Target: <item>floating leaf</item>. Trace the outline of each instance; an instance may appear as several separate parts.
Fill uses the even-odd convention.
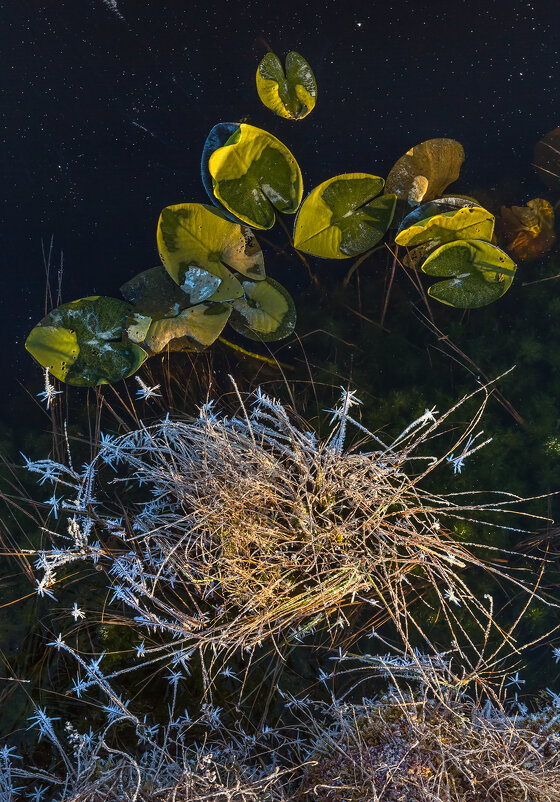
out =
[[[206,205],[194,203],[184,203],[167,207],[161,212],[157,232],[157,241],[161,259],[167,272],[188,297],[188,303],[192,305],[206,300],[227,301],[242,296],[241,285],[225,265],[254,280],[261,280],[265,275],[262,251],[250,229],[226,219],[221,212]]]
[[[385,195],[377,197],[384,187],[384,179],[364,173],[351,173],[336,176],[322,183],[307,196],[300,209],[294,226],[294,245],[297,249],[323,258],[344,259],[364,252],[373,247],[383,236],[391,222],[397,198],[393,195]]]
[[[427,242],[409,249],[405,253],[402,258],[402,262],[404,266],[415,270],[419,270],[428,255],[440,247],[439,243],[432,241]]]
[[[130,305],[117,299],[99,296],[91,296],[62,305],[51,311],[31,332],[25,344],[27,349],[38,362],[58,379],[73,385],[90,386],[116,382],[133,374],[147,357],[146,352],[136,344],[128,341],[125,331],[125,325],[133,310]]]
[[[230,212],[253,228],[270,229],[275,223],[275,209],[290,214],[296,211],[301,201],[303,186],[300,168],[290,151],[275,137],[263,130],[241,122],[224,145],[216,148],[208,157],[208,171],[215,198]],[[210,135],[215,140],[213,128]]]
[[[514,206],[509,209],[503,206],[501,207],[502,229],[507,242],[507,250],[514,258],[526,261],[532,261],[546,253],[554,246],[556,239],[554,228],[554,207],[546,200],[538,198],[529,201],[525,207]]]
[[[429,275],[450,278],[434,284],[427,290],[430,296],[448,305],[460,308],[475,308],[487,305],[502,296],[510,288],[517,266],[503,250],[487,242],[469,239],[447,243],[441,246],[428,257],[422,266],[422,270]]]
[[[227,322],[231,312],[231,305],[226,303],[214,303],[210,304],[198,304],[182,311],[174,317],[168,317],[153,321],[148,331],[144,344],[150,354],[156,354],[167,348],[172,351],[190,350],[204,348],[210,345],[217,339]]]
[[[534,165],[540,178],[548,188],[557,190],[560,186],[560,127],[557,127],[544,135],[540,141],[536,144],[534,154]]]
[[[45,318],[42,322],[32,329],[25,343],[25,347],[43,368],[47,368],[53,376],[63,381],[71,368],[77,360],[79,353],[78,337],[74,330],[54,325],[49,325],[50,319]]]
[[[456,195],[458,196],[447,196],[437,199],[429,201],[418,206],[408,213],[401,221],[397,231],[397,235],[414,225],[435,215],[442,214],[470,206],[475,207],[481,207],[481,204],[475,199],[468,196]]]
[[[208,135],[203,148],[201,163],[201,176],[202,182],[209,198],[214,205],[219,205],[213,190],[213,182],[209,170],[209,159],[213,152],[219,148],[224,146],[229,139],[239,128],[240,123],[218,123],[213,127]]]
[[[294,120],[301,119],[311,112],[316,103],[317,89],[316,81],[310,66],[306,60],[296,52],[292,51],[287,54],[285,64],[285,73],[279,58],[273,53],[267,53],[260,63],[256,75],[256,82],[258,95],[264,105],[276,114],[284,118]]]
[[[135,343],[140,344],[144,341],[147,335],[149,328],[152,323],[152,317],[146,315],[142,315],[138,313],[133,313],[127,320],[125,326],[125,331],[128,339]]]
[[[251,339],[265,341],[279,340],[289,335],[295,329],[296,315],[295,305],[291,296],[283,286],[271,278],[261,282],[243,281],[244,298],[234,301],[230,324],[235,330]]]
[[[448,186],[458,178],[465,155],[462,145],[453,139],[438,138],[428,140],[412,148],[395,163],[386,180],[385,193],[395,193],[399,199],[403,199],[415,204],[440,197]]]
[[[411,247],[432,241],[441,244],[461,239],[473,239],[491,241],[493,235],[495,219],[493,215],[481,207],[465,201],[461,206],[448,204],[445,198],[424,204],[407,216],[402,222],[395,240],[396,245]]]
[[[134,305],[137,311],[152,318],[172,317],[177,315],[182,310],[190,306],[189,298],[173,280],[162,265],[141,272],[120,287],[120,291],[125,300]]]

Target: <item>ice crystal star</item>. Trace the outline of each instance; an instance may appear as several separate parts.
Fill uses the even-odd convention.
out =
[[[53,721],[59,720],[59,717],[52,717],[48,716],[45,709],[41,707],[36,707],[36,713],[27,719],[31,722],[28,728],[39,727],[39,735],[38,740],[40,741],[44,735],[51,738],[53,741],[55,738],[52,726]]]
[[[86,615],[78,606],[76,602],[75,602],[72,609],[71,614],[75,621],[78,621],[78,619],[83,619],[87,616]]]
[[[45,798],[45,793],[49,790],[47,786],[34,786],[32,792],[26,794],[26,798],[34,802],[42,802]]]
[[[509,681],[505,683],[506,687],[511,685],[519,687],[526,682],[524,681],[526,680],[519,679],[519,672],[516,672],[514,676],[508,677]]]
[[[453,589],[454,588],[449,587],[446,591],[445,590],[444,597],[453,603],[457,606],[461,606],[461,602],[460,600],[455,593]]]
[[[136,394],[137,398],[146,400],[150,398],[157,397],[161,397],[161,393],[157,392],[160,388],[160,384],[153,386],[148,386],[139,376],[135,376],[136,381],[139,383],[140,387]]]
[[[65,647],[66,645],[62,637],[61,633],[59,633],[55,641],[47,643],[47,646],[51,646],[57,649],[57,651],[60,651],[60,649]]]

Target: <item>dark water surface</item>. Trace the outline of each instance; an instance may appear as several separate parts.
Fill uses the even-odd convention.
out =
[[[0,320],[3,391],[0,402],[2,437],[10,457],[43,437],[49,422],[32,397],[42,389],[42,373],[22,347],[26,336],[45,310],[45,272],[42,254],[52,244],[52,282],[63,258],[62,300],[67,301],[93,294],[118,295],[118,287],[134,275],[158,263],[155,230],[161,208],[179,202],[207,202],[199,174],[201,148],[214,123],[244,119],[275,134],[292,150],[303,171],[305,192],[335,174],[359,171],[385,176],[398,157],[418,142],[435,137],[453,137],[463,144],[467,157],[456,191],[475,194],[494,211],[539,196],[555,202],[559,199],[538,181],[531,167],[535,141],[559,123],[560,41],[557,11],[553,2],[411,2],[221,3],[133,0],[79,0],[39,3],[1,2],[2,208],[3,305]],[[527,495],[556,491],[560,460],[560,331],[556,281],[523,289],[522,282],[560,273],[558,254],[524,267],[509,294],[495,305],[466,316],[455,310],[437,310],[442,327],[490,377],[518,364],[502,389],[523,420],[523,426],[497,403],[490,407],[484,429],[496,439],[488,458],[478,457],[470,477],[457,477],[455,488],[498,487]],[[320,327],[341,339],[310,339],[308,355],[321,381],[352,378],[372,407],[370,424],[397,428],[428,406],[449,402],[474,386],[472,375],[435,349],[437,341],[409,309],[418,299],[405,280],[397,280],[387,320],[391,338],[329,300],[345,270],[338,265],[317,265],[327,291],[314,295],[299,260],[266,253],[270,274],[291,288],[300,311],[301,335]],[[258,101],[254,75],[267,43],[279,56],[297,49],[313,66],[320,91],[315,111],[296,124],[274,117]],[[386,264],[382,261],[347,294],[347,303],[371,318],[380,319]],[[22,649],[30,612],[23,607],[8,607],[1,648],[8,657]],[[1,600],[29,592],[29,585],[10,584],[7,567]],[[535,655],[534,674],[546,665],[548,685],[557,681],[553,663]],[[527,623],[527,639],[544,627],[537,614]],[[76,389],[70,403],[78,406],[86,396]],[[295,347],[279,358],[298,358]]]

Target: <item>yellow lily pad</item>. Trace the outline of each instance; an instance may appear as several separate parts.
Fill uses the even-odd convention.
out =
[[[278,57],[273,53],[267,53],[260,63],[256,75],[257,92],[263,104],[277,115],[286,119],[296,120],[301,119],[308,115],[315,106],[317,94],[317,85],[311,67],[303,57],[296,52],[292,51],[286,56],[285,71]]]
[[[54,309],[40,321],[27,338],[26,348],[38,362],[58,379],[72,385],[83,386],[96,386],[102,384],[114,383],[135,373],[147,357],[146,351],[128,339],[126,332],[127,322],[134,310],[130,305],[117,299],[99,296],[91,296],[62,305]]]
[[[175,317],[168,317],[153,321],[150,326],[143,344],[151,355],[158,353],[167,348],[172,351],[190,350],[208,347],[218,338],[227,322],[232,309],[231,304],[223,303],[209,303],[196,305],[182,311]]]
[[[192,203],[183,203],[164,208],[160,216],[157,231],[157,243],[161,259],[166,270],[187,296],[189,305],[207,300],[218,301],[229,301],[242,295],[241,286],[228,267],[256,281],[261,280],[265,275],[262,251],[250,229],[226,219],[220,211],[204,204]]]
[[[295,213],[301,201],[303,190],[301,171],[297,162],[287,147],[274,136],[263,130],[242,122],[224,145],[215,149],[208,158],[208,169],[215,197],[228,211],[253,228],[270,229],[275,223],[275,210],[289,214]]]
[[[243,280],[244,297],[233,302],[233,310],[229,322],[233,329],[253,340],[268,341],[279,340],[289,335],[294,330],[296,321],[296,312],[295,305],[291,296],[283,286],[271,278],[258,283]]]
[[[399,198],[414,204],[428,201],[441,196],[449,184],[458,178],[465,155],[462,145],[455,140],[446,138],[437,138],[425,141],[412,148],[397,161],[389,173],[386,181],[385,192],[394,194]]]
[[[294,230],[294,245],[297,249],[323,258],[344,259],[365,252],[381,240],[393,217],[396,201],[395,195],[379,195],[385,185],[382,178],[364,173],[350,173],[333,177],[322,183],[309,194],[303,203],[296,219]]]
[[[421,217],[407,223],[416,213],[412,213],[404,219],[401,229],[395,238],[396,245],[411,247],[432,241],[441,244],[460,239],[473,239],[491,241],[493,235],[495,219],[493,215],[480,206],[467,205],[459,208],[437,214],[430,214],[430,209]],[[428,207],[436,207],[439,202],[435,201],[424,205]]]

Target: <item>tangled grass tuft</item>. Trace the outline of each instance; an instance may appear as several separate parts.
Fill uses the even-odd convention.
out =
[[[560,712],[557,699],[535,713],[507,714],[500,698],[482,704],[469,697],[464,684],[453,677],[447,665],[441,663],[438,669],[423,667],[420,672],[420,688],[414,690],[397,678],[386,694],[374,700],[364,700],[360,705],[332,702],[318,719],[321,725],[310,723],[315,732],[315,749],[305,773],[301,794],[303,798],[320,802],[484,802],[491,799],[497,802],[558,802],[560,798]]]
[[[504,578],[501,567],[476,556],[471,545],[457,542],[442,521],[497,509],[496,502],[477,504],[461,493],[459,501],[421,489],[425,476],[446,460],[456,467],[488,440],[475,446],[474,433],[485,403],[453,448],[440,457],[419,456],[454,409],[440,416],[428,410],[387,446],[350,415],[351,408],[360,402],[346,389],[332,415],[330,435],[322,441],[280,403],[257,391],[251,402],[239,399],[240,413],[231,419],[215,412],[212,401],[201,407],[198,420],[164,420],[117,437],[104,437],[97,457],[80,472],[47,460],[27,466],[52,481],[75,489],[76,498],[64,504],[77,512],[67,526],[73,546],[40,552],[38,566],[44,570],[38,592],[50,592],[56,569],[76,559],[102,560],[112,577],[114,596],[134,611],[136,622],[150,630],[169,633],[187,648],[250,649],[270,637],[283,641],[298,638],[318,624],[332,628],[349,624],[342,608],[364,603],[372,606],[372,623],[390,618],[405,645],[413,627],[430,643],[413,614],[411,601],[430,590],[455,640],[463,626],[455,611],[459,606],[476,620],[485,634],[492,619],[491,606],[472,593],[460,571],[472,565]],[[117,489],[118,509],[107,497],[107,482],[97,474],[108,466],[116,472],[110,484]],[[345,450],[346,427],[354,426],[363,436],[360,446]],[[520,500],[504,492],[497,505],[504,507]],[[97,486],[105,496],[99,500],[93,496]],[[530,589],[520,580],[507,577],[518,586]]]
[[[492,595],[481,598],[468,586],[467,568],[478,568],[527,592],[525,610],[538,590],[476,554],[477,544],[456,541],[446,521],[486,518],[486,512],[504,512],[522,499],[507,493],[493,495],[487,504],[468,494],[441,495],[425,489],[427,476],[440,465],[460,470],[465,460],[486,443],[476,431],[489,391],[466,430],[440,457],[428,456],[435,439],[458,406],[442,415],[428,409],[388,445],[350,414],[358,399],[347,389],[332,411],[330,434],[322,440],[288,408],[259,391],[244,400],[234,386],[239,405],[237,416],[225,417],[208,401],[196,419],[164,419],[118,436],[102,436],[97,455],[80,469],[51,460],[27,461],[27,468],[52,484],[50,548],[37,551],[38,594],[52,596],[60,572],[76,561],[90,560],[106,571],[124,625],[155,636],[132,649],[134,665],[115,669],[81,652],[60,634],[48,645],[79,664],[69,693],[103,698],[108,723],[97,734],[57,733],[54,718],[39,706],[30,721],[58,757],[57,770],[19,768],[7,746],[0,753],[0,798],[12,799],[13,780],[40,781],[56,788],[56,801],[103,802],[118,798],[132,802],[284,802],[295,798],[307,802],[481,802],[485,800],[560,802],[559,701],[535,714],[509,714],[488,678],[497,675],[504,644],[519,654],[511,632],[495,625],[502,642],[485,653],[494,624]],[[250,691],[225,661],[235,650],[247,650],[246,677],[256,645],[272,640],[279,650],[318,626],[359,636],[347,615],[354,605],[370,606],[372,623],[392,621],[395,636],[390,643],[375,630],[371,633],[392,650],[384,656],[354,655],[339,648],[333,673],[319,672],[319,682],[333,681],[329,703],[311,701],[271,683],[270,698],[287,712],[247,733],[238,715]],[[132,711],[124,688],[132,670],[168,668],[167,721]],[[341,661],[360,659],[367,679],[375,672],[394,681],[385,696],[346,703],[364,676],[342,698],[335,693]],[[448,624],[450,651],[441,652],[417,619],[415,601],[427,595],[435,614]],[[189,663],[194,655],[202,676],[200,711],[194,721],[182,707],[180,686],[190,673]],[[228,711],[214,703],[217,673],[238,681],[239,701]],[[116,733],[117,724],[136,737],[136,748],[124,747]],[[344,442],[351,425],[362,440],[349,449]],[[445,656],[457,654],[463,675],[456,676]],[[422,652],[413,646],[412,632],[424,639]],[[27,797],[44,800],[47,789]],[[74,604],[75,621],[85,613]]]

